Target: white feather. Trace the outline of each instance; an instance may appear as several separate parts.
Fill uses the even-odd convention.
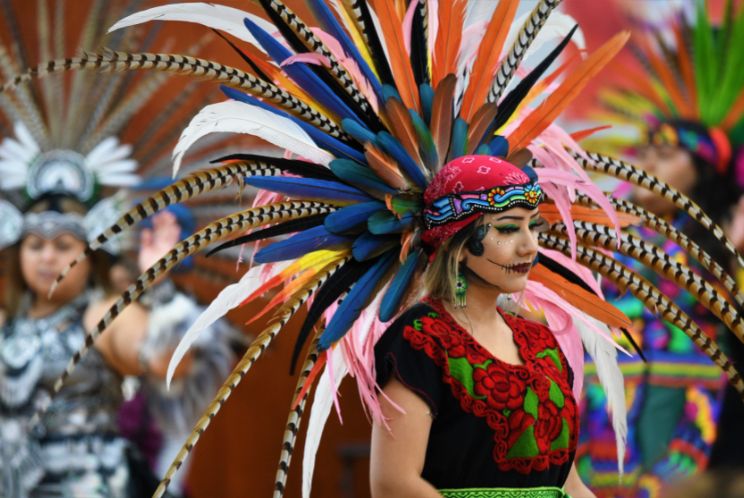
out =
[[[317,385],[310,415],[303,454],[302,483],[302,498],[310,498],[316,455],[319,447],[321,437],[335,399],[335,394],[348,372],[348,368],[343,356],[341,347],[335,347],[330,353],[332,357],[333,374],[328,368],[323,371]]]
[[[97,171],[101,169],[99,168],[107,163],[131,156],[132,150],[131,145],[121,144],[116,137],[111,136],[103,140],[94,147],[85,157],[88,167]]]
[[[14,132],[16,137],[19,141],[27,150],[32,151],[34,154],[39,152],[40,149],[37,143],[28,129],[21,121],[15,123],[14,128]]]
[[[574,324],[581,334],[582,341],[586,350],[591,357],[596,367],[597,375],[607,398],[607,406],[610,413],[613,429],[615,433],[619,472],[622,476],[624,469],[624,462],[627,434],[627,410],[625,398],[625,392],[623,375],[618,365],[617,358],[617,349],[612,343],[604,338],[585,323],[575,319]],[[586,319],[592,321],[592,326],[610,332],[606,325],[587,316]],[[581,375],[577,371],[575,375]]]
[[[184,335],[173,353],[167,369],[167,383],[169,387],[175,370],[191,346],[198,338],[199,334],[225,315],[229,311],[239,305],[247,296],[261,285],[265,280],[259,276],[265,265],[259,265],[248,270],[238,282],[225,287],[203,312],[199,316]],[[276,263],[275,267],[279,272],[287,266],[287,262]]]
[[[185,152],[199,139],[208,134],[218,132],[241,133],[255,136],[297,155],[319,164],[328,165],[334,156],[316,146],[307,133],[291,120],[250,104],[230,100],[204,107],[192,120],[182,134],[174,150],[173,177],[177,175]]]
[[[200,2],[180,3],[160,6],[135,13],[120,20],[109,28],[109,32],[122,28],[136,25],[152,21],[178,21],[195,23],[227,33],[241,40],[251,43],[265,53],[258,42],[250,33],[244,24],[243,19],[248,18],[270,34],[276,32],[276,27],[271,23],[253,14],[227,6]]]
[[[25,187],[27,178],[28,163],[26,162],[14,160],[0,160],[0,189],[7,190],[13,190]]]
[[[557,11],[553,11],[528,49],[524,56],[524,60],[536,53],[539,53],[544,45],[548,44],[550,51],[556,45],[555,41],[564,38],[577,22],[574,18],[568,15]],[[512,25],[504,46],[509,51],[523,25],[530,16],[531,12],[525,12],[516,19]],[[571,42],[575,44],[578,49],[585,50],[585,39],[582,31],[579,27],[571,38]]]

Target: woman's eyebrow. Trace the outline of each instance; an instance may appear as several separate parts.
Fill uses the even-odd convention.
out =
[[[497,218],[496,221],[507,220],[513,220],[520,221],[526,218],[523,216],[517,216],[507,215]],[[539,216],[539,211],[530,216],[530,219],[533,219]]]

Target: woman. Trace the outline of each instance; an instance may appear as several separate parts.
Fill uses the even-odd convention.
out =
[[[494,496],[492,488],[498,488],[499,496],[524,496],[530,487],[530,496],[551,496],[594,497],[578,477],[572,463],[577,441],[578,413],[572,391],[573,374],[552,333],[544,326],[504,312],[495,305],[500,295],[523,292],[538,249],[536,231],[546,227],[537,210],[538,196],[513,200],[505,208],[493,209],[429,228],[423,237],[434,250],[433,261],[425,275],[427,297],[396,320],[376,346],[377,381],[384,391],[383,409],[390,427],[378,423],[373,426],[371,475],[373,496]],[[518,168],[504,161],[484,156],[466,156],[444,166],[425,193],[428,215],[433,215],[432,206],[457,197],[456,191],[487,191],[496,186],[505,190],[537,185]],[[484,167],[493,168],[485,178],[473,173]]]
[[[164,374],[165,355],[142,358],[141,349],[147,338],[148,327],[147,312],[139,305],[131,306],[95,343],[94,347],[56,395],[50,398],[54,382],[63,372],[71,355],[82,343],[85,330],[90,330],[110,305],[107,254],[100,252],[75,268],[49,297],[49,289],[56,276],[86,245],[85,206],[71,196],[48,194],[36,200],[24,216],[20,242],[8,249],[7,266],[6,315],[0,323],[0,398],[0,453],[3,462],[0,495],[10,498],[57,496],[115,497],[131,495],[126,442],[117,432],[117,412],[122,401],[121,380],[124,375]],[[158,252],[155,243],[143,246],[143,252]],[[34,423],[34,414],[42,410],[44,414],[38,423]]]

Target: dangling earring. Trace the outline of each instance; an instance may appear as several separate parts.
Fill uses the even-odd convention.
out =
[[[462,308],[466,307],[466,296],[468,285],[467,281],[463,273],[458,271],[455,288],[455,307]]]

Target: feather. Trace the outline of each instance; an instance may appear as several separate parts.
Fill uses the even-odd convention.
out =
[[[363,263],[352,259],[345,263],[332,275],[328,278],[326,282],[316,293],[311,306],[309,307],[307,315],[298,333],[291,360],[291,370],[293,370],[299,356],[312,328],[320,318],[323,313],[362,276],[369,267],[369,263]]]
[[[369,142],[373,142],[375,139],[375,134],[368,128],[362,124],[350,119],[342,119],[342,126],[345,131],[361,144],[365,144]]]
[[[530,271],[530,279],[535,280],[550,289],[576,308],[611,327],[628,328],[632,325],[631,321],[619,310],[599,297],[570,282],[558,274],[549,270],[542,265],[538,264]]]
[[[369,0],[379,18],[385,19],[381,26],[388,55],[388,59],[396,87],[400,93],[402,102],[409,109],[420,111],[420,104],[415,80],[408,55],[403,42],[402,22],[401,18],[393,7],[391,0]]]
[[[288,221],[278,224],[274,226],[253,232],[247,235],[241,236],[224,243],[209,251],[206,255],[208,257],[222,250],[239,245],[255,241],[296,232],[317,226],[323,223],[329,213],[322,213],[320,214]]]
[[[207,27],[227,33],[241,40],[260,47],[258,41],[244,28],[243,19],[249,18],[267,30],[274,31],[274,25],[257,16],[248,12],[222,5],[198,2],[190,3],[177,3],[169,5],[164,5],[152,8],[132,14],[120,20],[109,28],[109,33],[122,28],[129,27],[152,21],[180,21],[200,24]]]
[[[335,181],[307,178],[252,176],[245,179],[246,183],[255,187],[281,193],[293,197],[302,197],[319,198],[337,201],[355,201],[362,202],[371,200],[364,192],[355,188]]]
[[[255,106],[235,101],[227,101],[206,106],[195,116],[183,132],[174,150],[174,176],[178,173],[185,152],[200,138],[210,133],[219,132],[229,132],[249,134],[263,139],[277,146],[294,152],[299,156],[321,164],[328,165],[333,158],[331,154],[317,147],[310,137],[298,125],[287,119]]]
[[[368,261],[394,248],[400,244],[400,237],[396,235],[385,235],[379,236],[364,232],[355,239],[352,246],[352,254],[355,259],[359,261]]]
[[[258,263],[266,263],[297,258],[305,254],[316,250],[328,248],[349,242],[349,238],[332,234],[322,225],[302,231],[282,241],[275,242],[256,253],[253,260]]]
[[[494,74],[502,51],[505,39],[514,18],[519,0],[500,0],[491,18],[485,33],[481,41],[473,66],[467,88],[463,97],[460,114],[467,122],[471,122],[475,112],[484,103],[492,83]]]
[[[380,235],[403,232],[405,230],[410,228],[414,221],[414,215],[409,212],[404,214],[400,218],[389,211],[379,211],[371,215],[367,221],[367,227],[370,233],[374,235]]]
[[[403,298],[407,293],[418,265],[423,259],[423,253],[419,250],[410,253],[393,278],[383,297],[379,310],[379,319],[384,322],[391,320],[398,311],[398,309],[403,302]]]
[[[447,162],[466,154],[468,124],[463,119],[459,117],[455,119],[452,129],[452,135]]]
[[[406,39],[410,42],[409,52],[415,80],[418,85],[430,82],[429,66],[428,33],[428,8],[426,0],[412,0],[411,5],[413,9],[413,15],[411,21],[410,37]]]
[[[269,112],[290,120],[302,129],[317,144],[331,153],[337,156],[344,156],[359,161],[364,161],[363,153],[351,147],[345,143],[319,130],[315,127],[289,114],[262,102],[256,98],[237,90],[222,85],[221,90],[229,98],[259,107]]]
[[[448,75],[437,85],[432,102],[431,121],[430,130],[436,146],[438,157],[442,160],[448,157],[448,153],[451,140],[451,136],[453,123],[454,103],[454,93],[457,82],[455,75]]]
[[[439,3],[438,13],[439,27],[436,38],[432,58],[432,85],[435,87],[448,75],[457,73],[457,65],[460,48],[467,1],[463,0],[452,0]]]
[[[348,36],[329,8],[323,0],[309,0],[306,4],[311,10],[324,29],[332,35],[341,45],[344,51],[352,57],[352,59],[358,63],[361,70],[372,86],[377,96],[381,95],[380,83],[377,77],[367,63],[360,53],[358,48]],[[361,7],[366,8],[365,2],[361,2]]]
[[[540,0],[526,18],[519,32],[514,38],[508,53],[504,56],[497,72],[487,99],[488,102],[498,102],[501,95],[508,85],[514,73],[537,36],[554,9],[560,2],[560,0]]]
[[[299,64],[291,64],[283,67],[285,73],[323,106],[342,117],[357,120],[358,116],[353,111],[334,91],[307,66]],[[281,63],[291,56],[291,52],[278,42],[267,32],[249,19],[245,17],[244,22],[246,27],[275,61]]]
[[[497,126],[494,120],[499,110],[499,106],[493,103],[486,103],[477,111],[470,122],[466,140],[467,147],[466,154],[473,154],[482,141],[490,139]]]
[[[401,173],[396,162],[370,142],[365,145],[365,154],[367,162],[374,173],[385,181],[389,186],[398,190],[407,190],[409,185]]]
[[[630,35],[625,32],[616,35],[588,57],[563,81],[558,89],[546,98],[544,102],[531,112],[507,138],[511,148],[515,150],[524,147],[550,124],[580,92],[588,82],[588,80],[607,64],[622,47]]]
[[[307,178],[312,178],[332,181],[337,179],[331,170],[325,167],[312,163],[306,161],[261,155],[257,154],[236,153],[219,157],[210,161],[211,164],[222,162],[232,162],[232,164],[242,164],[253,165],[255,169],[258,165],[263,166],[260,173],[264,176],[271,176],[271,170],[276,171],[275,176],[279,176],[280,172],[284,172]],[[247,172],[242,176],[251,176],[251,172]]]
[[[570,206],[571,218],[577,221],[585,221],[610,226],[614,225],[613,220],[609,218],[605,212],[600,209],[581,206],[575,204]],[[555,204],[548,202],[544,202],[539,205],[540,216],[550,223],[554,223],[562,220],[560,212],[556,208]],[[640,222],[640,218],[635,215],[618,213],[617,217],[620,227],[624,228],[632,225],[636,225]]]
[[[395,99],[388,99],[385,104],[385,111],[391,124],[389,129],[392,134],[401,144],[409,156],[418,164],[422,164],[421,158],[419,153],[418,136],[411,121],[411,116],[399,100]]]
[[[422,110],[420,115],[426,123],[431,123],[432,108],[434,96],[434,91],[430,84],[424,83],[419,86],[420,97],[422,105]],[[409,110],[412,114],[414,111]]]
[[[371,201],[351,205],[342,208],[336,211],[327,217],[325,221],[325,227],[330,233],[337,234],[342,234],[359,228],[365,225],[368,218],[376,212],[381,210],[385,210],[385,205],[377,201]]]
[[[358,317],[387,271],[395,260],[395,256],[392,251],[387,254],[381,256],[364,274],[353,286],[333,316],[326,328],[320,336],[319,341],[319,348],[322,352],[328,349],[342,337]]]
[[[411,122],[418,139],[418,143],[421,159],[428,170],[430,174],[436,170],[439,163],[437,151],[431,132],[423,119],[414,111],[409,110],[409,114]]]
[[[532,87],[562,52],[579,26],[575,25],[570,31],[556,47],[525,77],[506,95],[499,104],[497,117],[494,125],[496,129],[500,128],[509,119],[520,104],[525,98]]]
[[[607,406],[611,416],[611,421],[616,440],[617,457],[619,473],[623,475],[626,442],[627,436],[627,412],[623,374],[620,369],[617,360],[617,352],[616,348],[580,320],[574,320],[574,326],[579,330],[585,350],[591,358],[596,367],[598,377],[607,398]],[[592,323],[593,327],[601,327],[600,323]]]
[[[417,162],[409,155],[397,139],[385,131],[379,131],[376,136],[375,143],[396,162],[400,170],[405,176],[413,181],[420,190],[424,190],[428,182]]]
[[[330,169],[337,177],[345,182],[355,186],[360,189],[365,191],[372,195],[371,190],[385,194],[393,194],[397,191],[390,187],[367,166],[362,165],[353,161],[342,159],[335,159],[330,164]]]

